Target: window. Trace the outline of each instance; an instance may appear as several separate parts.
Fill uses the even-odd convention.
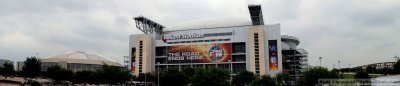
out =
[[[231,52],[236,53],[245,53],[246,49],[245,47],[245,43],[243,42],[239,43],[232,43],[233,49],[232,48],[233,51]]]
[[[234,33],[231,32],[229,32],[225,35],[232,35]]]
[[[230,39],[224,39],[224,41],[230,41]]]
[[[233,72],[237,74],[242,71],[246,71],[246,64],[244,63],[234,63],[233,65],[232,63]]]
[[[254,35],[258,35],[258,33],[254,33]]]
[[[155,59],[156,63],[155,64],[161,63],[159,64],[165,64],[166,62],[166,58],[157,58]]]
[[[246,60],[246,59],[245,55],[232,55],[232,61],[235,62],[245,62]]]
[[[214,33],[213,36],[218,36],[218,33]]]

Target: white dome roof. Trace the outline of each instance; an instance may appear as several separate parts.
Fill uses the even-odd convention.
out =
[[[216,18],[214,19],[203,19],[197,20],[186,22],[183,23],[170,28],[165,28],[164,30],[168,31],[183,30],[195,29],[212,28],[226,27],[243,26],[248,25],[252,25],[252,23],[250,19],[248,18]]]
[[[101,65],[105,64],[115,66],[123,66],[114,61],[105,57],[99,56],[100,55],[90,54],[80,51],[76,51],[76,52],[69,53],[57,55],[50,56],[44,59],[42,59],[42,62],[63,62],[72,63],[89,64],[96,64]]]

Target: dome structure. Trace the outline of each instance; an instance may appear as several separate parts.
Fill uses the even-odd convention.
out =
[[[115,66],[123,66],[116,62],[109,59],[105,57],[100,56],[95,54],[89,54],[81,51],[77,51],[75,52],[63,54],[58,55],[50,56],[44,59],[42,59],[42,62],[57,62],[64,61],[68,63],[73,63],[90,64],[96,64],[101,65],[105,64]]]
[[[50,56],[41,60],[42,62],[42,67],[45,68],[56,65],[60,65],[61,67],[75,71],[80,71],[85,70],[94,71],[99,68],[104,64],[112,66],[117,66],[122,67],[122,65],[112,60],[105,57],[103,57],[99,55],[86,53],[81,51],[77,51],[75,52],[62,54]]]

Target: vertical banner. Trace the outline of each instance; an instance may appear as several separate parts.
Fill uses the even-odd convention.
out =
[[[131,63],[130,61],[131,67],[130,66],[131,69],[130,70],[132,73],[135,72],[135,61],[136,53],[135,55],[136,49],[134,48],[132,48],[131,53]]]
[[[269,54],[269,66],[270,70],[277,70],[279,69],[278,64],[278,53],[277,44],[277,40],[268,40],[268,44],[269,48],[268,46]]]
[[[167,63],[212,63],[227,62],[232,58],[231,55],[232,52],[231,45],[230,43],[221,43],[217,44],[212,44],[192,45],[187,45],[171,46],[167,47],[168,52],[167,53]]]

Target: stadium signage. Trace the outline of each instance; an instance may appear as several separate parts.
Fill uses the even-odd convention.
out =
[[[215,63],[228,62],[233,57],[231,56],[232,52],[231,50],[232,50],[231,46],[233,46],[229,43],[219,43],[215,44],[210,44],[190,45],[186,45],[168,46],[167,49],[167,63],[175,64],[176,63]]]
[[[204,36],[204,34],[201,34],[194,33],[190,34],[178,34],[164,35],[163,34],[162,39],[165,43],[167,40],[173,40],[184,39],[199,38],[203,38]]]

